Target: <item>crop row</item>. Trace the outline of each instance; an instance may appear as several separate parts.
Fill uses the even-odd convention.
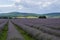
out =
[[[41,31],[36,29],[25,25],[20,22],[17,22],[17,19],[16,21],[12,20],[13,23],[17,25],[29,34],[33,37],[34,37],[39,40],[60,40],[59,37],[57,37],[52,35],[46,34],[48,33],[44,33]]]
[[[24,39],[20,33],[16,30],[14,25],[9,21],[8,25],[8,29],[7,40],[24,40]]]

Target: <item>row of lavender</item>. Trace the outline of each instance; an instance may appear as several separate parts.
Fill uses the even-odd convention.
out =
[[[17,19],[19,21],[26,24],[33,25],[41,25],[54,29],[60,29],[60,19],[19,19],[21,20]]]
[[[42,32],[57,36],[57,37],[60,37],[60,20],[59,19],[37,19],[36,21],[35,19],[20,19],[21,23],[25,24],[26,25],[35,28],[42,31]],[[54,21],[56,21],[55,23]],[[24,20],[22,21],[22,20]],[[19,21],[19,20],[18,21]],[[38,22],[39,21],[39,22]],[[42,23],[42,24],[41,24]],[[49,24],[49,25],[48,24]],[[47,26],[48,25],[48,26]]]
[[[0,40],[24,40],[24,38],[22,37],[22,35],[15,29],[15,26],[10,22],[10,20],[7,19],[0,19],[0,23],[2,23],[0,24]],[[5,31],[6,33],[2,32]],[[7,27],[9,28],[7,29]],[[7,32],[5,30],[7,30]],[[4,30],[4,29],[6,29]],[[7,35],[6,34],[7,34]]]
[[[7,19],[0,19],[0,33],[2,31],[5,25],[8,21]]]
[[[8,26],[7,38],[6,40],[24,40],[24,39],[20,33],[19,33],[15,27],[14,23],[13,25],[11,21],[9,21]]]
[[[60,28],[59,30],[60,27],[59,22],[60,24],[60,19],[27,19],[23,18],[25,19],[12,19],[12,22],[17,25],[29,34],[33,37],[34,37],[39,40],[60,40]],[[47,27],[47,25],[48,25],[48,26]],[[56,27],[56,25],[57,25],[57,26]]]

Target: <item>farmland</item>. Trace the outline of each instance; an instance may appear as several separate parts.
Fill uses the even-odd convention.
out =
[[[49,18],[45,19],[33,18],[22,18],[18,19],[0,19],[0,40],[60,40],[60,18]]]

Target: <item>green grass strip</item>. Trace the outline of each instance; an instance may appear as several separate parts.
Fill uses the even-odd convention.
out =
[[[3,29],[0,33],[0,40],[6,40],[7,37],[8,25],[6,24]]]
[[[28,32],[26,32],[19,27],[18,25],[14,24],[19,32],[21,33],[25,40],[36,40],[36,39],[32,37],[28,34],[26,33]]]

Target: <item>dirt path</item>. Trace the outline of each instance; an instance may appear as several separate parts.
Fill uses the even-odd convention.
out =
[[[21,34],[17,31],[13,24],[9,21],[8,28],[8,33],[7,40],[24,40],[24,39]]]

